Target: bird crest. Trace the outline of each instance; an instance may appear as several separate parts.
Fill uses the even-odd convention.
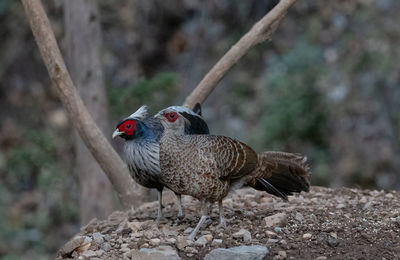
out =
[[[140,120],[146,118],[148,114],[147,106],[145,105],[142,106],[135,112],[128,117],[129,118]]]

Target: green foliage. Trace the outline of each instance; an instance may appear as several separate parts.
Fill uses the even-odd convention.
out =
[[[10,252],[18,252],[27,246],[34,248],[36,252],[42,252],[48,249],[51,244],[55,243],[53,238],[55,229],[55,222],[76,222],[78,219],[78,210],[76,204],[72,201],[64,198],[63,194],[65,185],[63,175],[64,171],[61,163],[57,155],[55,140],[51,134],[45,131],[36,131],[31,129],[23,134],[24,140],[17,146],[8,150],[5,155],[5,164],[0,169],[1,178],[0,183],[0,241],[7,241]],[[4,259],[14,259],[12,254],[4,257]]]
[[[277,142],[279,147],[282,142],[286,142],[290,139],[295,139],[313,144],[319,146],[323,145],[324,140],[323,136],[323,132],[325,128],[326,112],[324,97],[319,91],[316,86],[318,80],[325,70],[323,58],[321,49],[312,45],[306,41],[299,41],[291,51],[280,57],[276,56],[269,58],[268,70],[266,78],[265,105],[262,116],[260,120],[264,144],[269,146]]]
[[[111,112],[115,117],[120,118],[128,115],[141,105],[147,104],[151,110],[150,112],[158,111],[174,100],[178,91],[177,86],[179,79],[178,75],[174,73],[165,72],[154,75],[156,76],[148,79],[144,78],[139,79],[135,84],[127,87],[115,87],[113,86],[108,88],[108,95]]]

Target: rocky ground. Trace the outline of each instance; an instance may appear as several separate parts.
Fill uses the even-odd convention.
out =
[[[226,230],[215,230],[218,223],[217,205],[215,205],[210,220],[193,242],[186,239],[192,228],[196,225],[198,220],[199,202],[188,197],[183,198],[185,218],[181,220],[176,218],[177,212],[173,194],[167,193],[164,197],[164,210],[166,219],[157,226],[153,221],[156,214],[156,202],[147,203],[136,210],[121,212],[115,212],[105,221],[93,220],[78,234],[61,248],[57,255],[57,259],[200,259],[238,259],[400,259],[400,194],[396,192],[372,191],[342,188],[336,189],[313,187],[311,192],[293,196],[286,202],[264,193],[249,189],[241,189],[223,201],[228,225]]]

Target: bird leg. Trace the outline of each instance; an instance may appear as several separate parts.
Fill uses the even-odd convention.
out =
[[[225,229],[226,227],[226,221],[224,217],[222,201],[221,199],[218,203],[219,209],[219,214],[220,222],[216,228],[217,229],[221,228]]]
[[[159,222],[160,222],[161,218],[163,217],[162,212],[162,206],[163,208],[162,201],[162,190],[160,191],[158,191],[158,208],[157,217],[156,221]]]
[[[182,218],[183,216],[182,203],[181,198],[181,194],[179,194],[175,193],[176,197],[177,195],[178,212],[178,218]]]
[[[202,200],[201,203],[201,212],[202,216],[201,216],[200,220],[195,228],[189,236],[188,239],[193,241],[200,228],[206,220],[207,219],[208,207],[208,203],[204,200]]]

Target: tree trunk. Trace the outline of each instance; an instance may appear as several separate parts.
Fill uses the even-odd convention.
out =
[[[69,0],[64,2],[64,14],[66,46],[68,67],[84,102],[95,121],[106,136],[110,137],[109,127],[107,98],[105,90],[101,58],[102,42],[102,38],[99,19],[99,12],[96,1],[92,0]],[[85,224],[93,218],[104,219],[113,211],[112,188],[106,176],[79,137],[76,137],[76,170],[78,173],[80,184],[80,202],[81,224]]]

